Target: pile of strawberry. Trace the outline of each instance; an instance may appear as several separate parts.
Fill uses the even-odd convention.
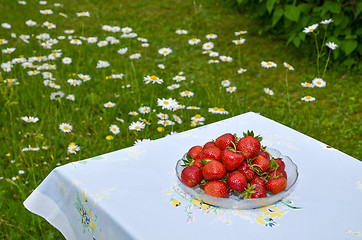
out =
[[[192,188],[198,185],[203,189],[205,193],[216,197],[227,198],[231,192],[244,199],[251,198],[260,198],[267,197],[267,193],[276,194],[285,190],[287,186],[287,175],[285,171],[285,164],[282,159],[274,158],[265,150],[266,147],[262,146],[260,142],[262,138],[254,135],[253,131],[249,131],[243,134],[243,138],[238,138],[235,134],[227,133],[222,135],[214,141],[207,142],[204,146],[193,146],[188,152],[184,161],[184,168],[181,173],[181,181],[187,186]]]

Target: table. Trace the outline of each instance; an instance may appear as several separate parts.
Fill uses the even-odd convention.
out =
[[[68,164],[54,169],[24,202],[24,206],[32,212],[41,216],[54,226],[68,239],[192,239],[196,237],[203,239],[226,239],[234,236],[274,239],[362,239],[362,163],[355,159],[325,144],[256,113],[250,112],[241,115],[183,132],[92,158]],[[205,204],[189,196],[180,188],[175,171],[175,164],[190,147],[205,143],[227,132],[235,133],[239,136],[250,129],[264,137],[262,144],[278,150],[289,157],[298,165],[299,177],[293,192],[280,202],[259,209],[245,210],[222,209]]]

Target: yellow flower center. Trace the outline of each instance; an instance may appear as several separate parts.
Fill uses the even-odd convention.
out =
[[[289,68],[291,67],[288,63],[286,67]]]
[[[188,94],[191,93],[187,90],[183,92],[186,94]]]
[[[224,111],[224,108],[221,108],[218,110],[223,111]]]
[[[118,130],[116,128],[112,128],[113,132],[114,131]]]
[[[318,81],[315,83],[320,84],[321,84],[321,81]]]
[[[135,129],[140,129],[140,126],[135,126]]]
[[[194,39],[192,39],[193,42],[197,42],[196,41],[195,37]]]
[[[201,116],[202,115],[199,114],[195,115],[195,118],[201,118]]]
[[[31,121],[28,117],[27,121],[30,122]]]
[[[168,51],[166,50],[164,50],[163,53],[168,53]]]
[[[65,130],[68,130],[69,128],[69,127],[65,125],[66,126],[63,126],[64,131]]]
[[[314,28],[311,28],[308,30],[313,31],[314,31]]]
[[[272,65],[271,62],[267,62],[266,64],[268,65]]]
[[[211,47],[209,46],[211,45],[206,45],[207,48]]]
[[[158,80],[158,77],[154,75],[153,75],[149,78],[154,81]]]
[[[218,107],[214,107],[213,110],[217,111],[219,108]]]
[[[229,60],[227,59],[229,58],[224,58],[225,61]]]
[[[168,105],[170,103],[167,101],[163,101],[163,104]]]
[[[311,99],[311,96],[306,96],[306,99]]]
[[[72,149],[72,151],[76,152],[74,151],[78,150],[74,147]]]

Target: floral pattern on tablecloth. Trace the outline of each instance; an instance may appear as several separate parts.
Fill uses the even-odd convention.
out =
[[[223,208],[213,206],[203,202],[199,199],[196,199],[182,190],[179,183],[173,183],[172,188],[167,190],[166,194],[170,196],[170,202],[171,206],[184,210],[186,217],[186,222],[190,223],[194,222],[199,214],[206,214],[214,217],[214,222],[220,222],[231,225],[235,218],[239,218],[250,222],[259,224],[266,227],[274,227],[279,225],[279,220],[285,216],[289,210],[299,210],[303,208],[294,206],[293,197],[289,197],[278,202],[272,205],[266,206],[258,209],[244,210],[225,209]]]
[[[346,238],[344,239],[349,240],[358,239],[362,239],[362,233],[360,231],[354,230],[348,230],[344,231],[346,232]]]
[[[105,159],[101,156],[98,156],[91,158],[78,161],[74,162],[71,163],[74,168],[78,168],[76,167],[80,164],[87,164],[89,160],[100,160]]]
[[[360,180],[357,180],[356,183],[356,188],[361,191],[362,191],[362,184]]]
[[[74,203],[75,208],[79,214],[79,221],[81,224],[82,229],[83,227],[83,233],[89,235],[90,239],[95,240],[99,239],[104,238],[103,232],[102,232],[101,228],[97,226],[97,222],[98,218],[95,212],[92,211],[91,206],[93,204],[90,204],[86,196],[86,194],[85,190],[84,190],[81,197],[80,197],[78,191],[77,193],[76,200]]]

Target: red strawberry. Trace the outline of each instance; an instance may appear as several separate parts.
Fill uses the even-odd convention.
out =
[[[245,189],[247,185],[247,181],[244,175],[238,171],[235,171],[231,173],[227,179],[227,183],[229,187],[239,192],[243,192]]]
[[[261,154],[259,155],[261,155],[267,159],[269,162],[271,158],[270,156],[267,152],[263,151],[259,153]]]
[[[193,147],[189,149],[188,154],[190,154],[191,157],[195,160],[199,159],[201,155],[203,148],[200,146],[193,146]]]
[[[271,169],[268,174],[269,177],[272,178],[276,178],[281,176],[285,178],[286,180],[287,178],[287,172],[286,174],[285,170],[280,170],[279,168],[277,169]]]
[[[261,148],[261,145],[258,139],[252,136],[247,136],[242,138],[237,142],[236,149],[241,152],[242,152],[245,158],[248,159],[252,159],[258,156],[260,152]]]
[[[230,133],[226,133],[218,137],[215,141],[215,145],[221,149],[222,150],[226,149],[228,147],[234,148],[235,144],[235,136]]]
[[[242,153],[239,153],[235,151],[228,148],[226,148],[222,153],[221,160],[225,167],[227,171],[232,171],[236,169],[242,165],[240,164],[244,161],[244,157]]]
[[[229,194],[229,188],[225,182],[217,180],[207,182],[204,188],[205,193],[213,196],[223,198],[227,198]]]
[[[269,161],[266,158],[261,155],[260,155],[255,158],[255,159],[252,163],[252,167],[258,171],[262,173],[268,171],[270,167]]]
[[[283,177],[276,177],[278,178],[273,178],[268,181],[266,185],[268,192],[269,190],[272,194],[276,194],[281,192],[285,190],[287,186],[287,180]]]
[[[193,165],[194,165],[198,166],[201,170],[204,166],[203,161],[200,157],[199,159],[195,159],[193,163]]]
[[[226,170],[224,166],[221,162],[217,161],[209,161],[202,169],[202,173],[203,177],[207,180],[217,180],[221,179],[225,176],[226,172]]]
[[[251,194],[251,198],[262,198],[267,197],[267,191],[265,187],[261,185],[255,184],[251,186],[255,186],[253,190],[255,191],[255,192]]]
[[[281,170],[285,170],[285,163],[281,160],[283,159],[275,159],[275,162],[279,165],[278,170],[280,169]]]
[[[218,147],[214,146],[203,149],[201,156],[201,159],[208,161],[214,160],[217,161],[221,161],[221,156],[222,152]]]
[[[246,161],[243,161],[241,165],[237,170],[238,171],[243,174],[246,178],[249,183],[253,178],[254,176],[254,171],[251,169]]]
[[[184,184],[192,188],[199,184],[202,181],[203,177],[202,172],[200,168],[194,165],[189,166],[185,167],[181,173],[181,179]]]
[[[264,187],[266,187],[266,183],[265,182],[262,178],[257,175],[256,174],[250,183],[251,185],[255,184],[256,185],[260,185]]]
[[[206,149],[210,147],[216,146],[214,142],[212,141],[208,142],[203,146],[203,149]]]

